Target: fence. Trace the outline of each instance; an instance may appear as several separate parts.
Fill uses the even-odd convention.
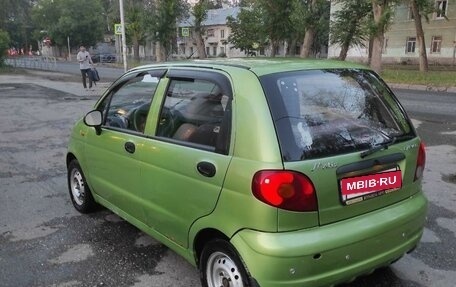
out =
[[[6,59],[6,64],[18,68],[40,69],[41,70],[55,70],[57,67],[57,61],[55,57],[40,56],[32,57],[22,57],[18,56],[20,57],[11,57]]]

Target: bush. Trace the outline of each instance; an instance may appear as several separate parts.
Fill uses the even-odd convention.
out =
[[[4,63],[4,62],[6,55],[8,47],[9,49],[10,38],[8,33],[7,32],[0,29],[0,66],[6,65]]]

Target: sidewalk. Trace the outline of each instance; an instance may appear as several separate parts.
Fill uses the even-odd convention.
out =
[[[97,84],[92,87],[93,90],[86,91],[82,85],[82,81],[79,76],[79,82],[77,76],[59,73],[33,70],[29,70],[27,73],[22,75],[18,74],[13,74],[9,75],[5,74],[0,75],[0,84],[32,84],[60,91],[78,96],[90,96],[99,97],[111,84],[111,82],[97,82]]]
[[[395,89],[404,89],[411,90],[426,91],[441,92],[456,93],[456,87],[439,87],[433,86],[419,85],[403,84],[387,83],[390,88]]]
[[[94,91],[86,91],[82,86],[81,79],[79,75],[61,73],[38,70],[27,70],[27,73],[22,75],[16,74],[7,75],[7,74],[0,75],[0,84],[17,83],[27,83],[34,84],[79,96],[99,96],[113,83],[109,81],[97,82],[97,86],[93,86]],[[421,85],[400,84],[388,83],[389,87],[393,89],[402,89],[424,91],[456,93],[456,87],[440,87]]]

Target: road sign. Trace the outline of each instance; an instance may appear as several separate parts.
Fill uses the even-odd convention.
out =
[[[114,31],[116,35],[121,35],[122,33],[122,25],[120,24],[114,24]]]
[[[190,29],[188,28],[182,28],[182,36],[185,37],[189,37],[190,35]]]

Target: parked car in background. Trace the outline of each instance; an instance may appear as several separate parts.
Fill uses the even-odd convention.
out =
[[[117,61],[116,54],[95,54],[93,55],[92,56],[92,61],[95,63],[114,63]]]
[[[115,46],[109,43],[98,43],[94,48],[90,50],[93,62],[98,63],[115,63],[117,59],[116,53]]]
[[[363,66],[338,61],[283,59],[228,59],[215,61],[196,61],[142,66],[129,71],[121,77],[105,92],[92,110],[76,124],[71,135],[66,159],[69,191],[74,207],[82,213],[93,212],[100,203],[184,257],[200,270],[202,285],[211,287],[230,286],[326,286],[345,282],[381,267],[387,266],[415,248],[422,235],[427,206],[421,185],[425,162],[425,149],[409,118],[393,93],[376,73]]]

